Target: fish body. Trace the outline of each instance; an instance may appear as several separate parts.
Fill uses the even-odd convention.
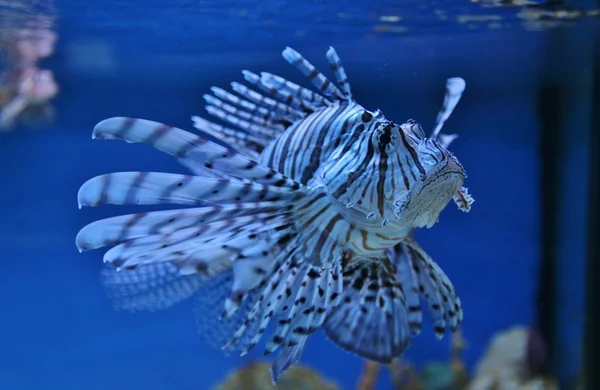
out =
[[[78,195],[80,205],[121,204],[184,204],[193,208],[121,216],[98,221],[83,228],[76,238],[80,251],[113,245],[103,259],[112,266],[102,274],[109,294],[122,309],[156,311],[194,295],[199,296],[198,325],[206,340],[227,352],[247,353],[258,343],[270,325],[274,328],[266,343],[265,354],[281,349],[272,368],[273,381],[299,359],[309,335],[321,327],[332,342],[349,352],[384,364],[401,355],[422,327],[420,296],[427,300],[437,336],[441,337],[448,326],[454,331],[462,320],[462,306],[451,281],[410,235],[414,228],[434,226],[442,209],[453,199],[462,211],[468,211],[473,200],[463,186],[465,170],[447,147],[455,137],[439,133],[465,88],[463,79],[448,79],[446,97],[435,128],[429,139],[414,119],[398,125],[378,111],[369,111],[354,100],[345,72],[333,47],[326,54],[337,83],[330,81],[294,49],[286,48],[282,56],[308,78],[315,92],[273,74],[242,72],[250,87],[232,82],[233,93],[214,87],[205,97],[208,113],[233,126],[224,126],[193,116],[194,127],[235,147],[238,153],[188,132],[142,119],[110,118],[95,127],[93,137],[146,143],[172,155],[192,171],[193,175],[139,172],[124,172],[98,176],[83,184]]]

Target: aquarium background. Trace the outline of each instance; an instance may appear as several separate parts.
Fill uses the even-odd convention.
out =
[[[494,333],[519,324],[543,329],[550,317],[555,374],[570,382],[579,374],[583,315],[587,157],[586,135],[589,131],[592,66],[597,18],[590,14],[567,20],[523,18],[524,6],[493,7],[466,1],[408,2],[384,1],[152,1],[64,2],[0,2],[2,29],[17,29],[40,12],[53,17],[57,40],[53,54],[40,63],[52,71],[61,91],[52,101],[54,121],[42,127],[18,126],[0,134],[0,222],[0,389],[207,389],[252,358],[263,359],[260,345],[247,358],[225,357],[205,344],[196,334],[193,299],[163,312],[134,314],[114,311],[99,281],[103,250],[78,254],[74,237],[82,226],[100,218],[134,212],[142,208],[108,206],[78,210],[76,195],[81,184],[97,174],[134,170],[186,173],[186,169],[169,156],[144,145],[91,140],[94,124],[111,116],[131,116],[163,122],[192,131],[191,115],[205,115],[202,95],[212,86],[227,87],[231,81],[242,81],[241,69],[271,72],[306,85],[303,77],[280,57],[285,46],[292,46],[328,75],[325,53],[330,44],[335,47],[345,66],[355,98],[368,109],[381,109],[389,119],[400,122],[414,118],[430,131],[443,98],[445,79],[457,76],[466,78],[466,91],[444,130],[461,135],[450,147],[468,171],[466,185],[475,198],[472,211],[464,215],[451,203],[433,228],[416,232],[420,243],[447,273],[461,295],[465,313],[463,334],[468,344],[463,356],[468,368],[473,369]],[[541,97],[544,90],[560,93],[561,114],[555,127],[570,130],[560,145],[556,175],[568,178],[555,191],[570,202],[555,205],[560,228],[551,252],[559,260],[551,273],[553,298],[543,294],[543,208],[544,138],[551,135]],[[346,389],[353,389],[364,362],[332,346],[319,331],[310,339],[301,361]],[[432,360],[447,361],[449,352],[449,337],[438,342],[427,325],[404,356],[418,366]],[[377,388],[392,388],[384,371]],[[596,4],[582,1],[573,5],[589,10]]]

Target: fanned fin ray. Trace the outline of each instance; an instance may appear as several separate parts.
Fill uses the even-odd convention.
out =
[[[285,59],[296,68],[311,82],[318,92],[333,100],[345,100],[346,96],[325,76],[320,72],[307,60],[299,53],[290,47],[287,47],[282,54]]]
[[[344,289],[340,305],[336,307],[328,314],[323,327],[325,334],[330,340],[343,349],[362,357],[388,365],[396,357],[402,354],[411,342],[411,334],[406,307],[406,300],[402,286],[398,282],[388,259],[382,259],[382,261],[358,260],[349,263],[345,268],[343,274]]]
[[[221,179],[176,174],[149,172],[118,172],[94,177],[83,184],[78,193],[78,201],[80,206],[95,206],[107,204],[143,204],[147,205],[156,204],[182,204],[186,205],[219,204],[285,200],[292,201],[299,193],[286,186],[274,186],[260,184],[254,181]]]
[[[306,114],[284,103],[265,96],[237,82],[232,82],[231,85],[232,89],[237,93],[255,104],[259,107],[267,108],[271,113],[270,115],[274,116],[282,120],[287,120],[291,122],[304,118]]]
[[[155,311],[165,309],[188,298],[197,292],[205,281],[207,279],[199,274],[180,276],[178,268],[169,262],[150,264],[131,270],[116,271],[114,267],[106,264],[101,274],[102,283],[108,296],[113,302],[116,309],[131,311]]]
[[[352,96],[350,84],[347,77],[345,70],[337,53],[333,47],[330,47],[327,52],[327,58],[329,62],[331,69],[333,72],[344,96],[348,100],[352,100]]]
[[[216,222],[165,234],[160,234],[138,238],[118,245],[106,252],[103,260],[114,264],[119,267],[134,267],[140,264],[167,261],[177,262],[180,267],[184,265],[193,267],[190,271],[209,273],[213,260],[226,259],[232,261],[260,245],[260,241],[256,241],[255,237],[280,227],[287,228],[290,224],[289,216],[283,215],[272,218],[263,218],[259,216],[239,217],[230,221]]]
[[[249,158],[196,135],[174,127],[151,121],[140,119],[117,117],[104,120],[94,127],[93,137],[100,139],[122,139],[128,142],[138,142],[145,143],[173,156],[184,159],[189,159],[202,164],[208,169],[213,169],[235,177],[249,179],[259,184],[275,184],[282,187],[298,188],[299,184],[274,170],[264,166]]]
[[[306,108],[310,107],[316,110],[331,105],[332,103],[319,94],[308,89],[300,86],[282,77],[266,72],[261,72],[261,80],[266,86],[270,86],[290,94],[296,99],[301,102],[303,107]]]
[[[442,338],[446,331],[447,325],[454,332],[462,322],[463,318],[463,314],[461,302],[452,284],[449,279],[443,271],[412,238],[407,238],[394,249],[396,255],[395,262],[408,262],[413,271],[412,275],[415,277],[414,282],[420,295],[427,301],[432,318],[434,332],[438,338]],[[415,291],[411,288],[405,291],[412,303],[415,299]]]
[[[236,127],[237,129],[228,128],[205,120],[196,116],[192,117],[195,127],[231,145],[251,157],[256,159],[269,142],[273,141],[280,132],[307,115],[332,104],[324,95],[335,100],[353,100],[346,74],[339,57],[331,46],[327,53],[327,58],[341,91],[311,64],[298,53],[289,48],[283,51],[282,56],[305,75],[319,92],[314,92],[281,77],[267,72],[256,74],[247,70],[242,71],[245,80],[261,93],[252,90],[238,83],[232,83],[232,87],[242,98],[216,87],[210,88],[214,95],[204,94],[207,104],[206,109],[209,114]]]
[[[208,280],[199,291],[195,310],[197,327],[199,333],[206,342],[215,349],[222,350],[227,356],[234,352],[239,352],[240,348],[236,343],[227,348],[223,348],[232,335],[243,323],[249,310],[255,303],[257,298],[256,294],[249,294],[241,308],[232,315],[228,317],[222,317],[223,306],[232,289],[234,281],[234,277],[232,272],[225,272]],[[249,330],[248,335],[253,335],[257,330],[257,321],[249,324]],[[245,344],[247,340],[241,339],[239,344]]]
[[[417,272],[419,269],[414,267],[412,262],[407,256],[406,247],[402,245],[397,245],[387,251],[389,257],[396,270],[397,282],[402,286],[406,299],[406,307],[408,314],[407,321],[413,337],[419,335],[422,329],[422,324],[423,320],[420,297],[418,278]]]
[[[299,343],[292,346],[287,346],[282,347],[281,352],[279,353],[270,369],[271,377],[273,383],[275,384],[280,380],[281,376],[287,369],[293,365],[298,362],[303,352],[307,339],[306,335],[299,342]]]
[[[239,97],[218,87],[212,87],[211,90],[215,97],[221,100],[225,103],[228,103],[239,110],[244,110],[252,116],[253,120],[257,121],[259,124],[279,130],[283,130],[289,126],[289,119],[286,119],[280,115],[274,110],[269,109],[261,105],[258,105],[245,99]]]
[[[96,249],[101,247],[116,245],[132,239],[159,234],[166,234],[195,226],[197,227],[218,221],[229,220],[238,217],[261,213],[279,214],[281,210],[288,206],[287,201],[279,201],[275,202],[263,202],[241,203],[205,207],[170,210],[140,213],[118,216],[92,222],[81,229],[76,238],[76,245],[80,251]]]
[[[267,144],[266,140],[235,129],[225,127],[206,120],[197,116],[192,116],[191,119],[195,128],[200,131],[206,133],[235,148],[241,153],[255,160],[259,158],[261,152]],[[207,170],[204,166],[200,166],[201,170],[213,171]],[[193,165],[191,168],[195,172],[197,168]],[[187,166],[188,165],[184,160],[183,164]]]

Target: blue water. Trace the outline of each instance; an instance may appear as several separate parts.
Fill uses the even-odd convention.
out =
[[[213,85],[226,87],[231,80],[241,81],[241,70],[268,71],[302,82],[302,78],[279,55],[284,46],[292,46],[319,67],[325,69],[325,50],[334,44],[346,68],[356,99],[368,109],[381,108],[388,118],[400,122],[412,117],[430,129],[441,104],[446,77],[461,76],[467,80],[467,90],[444,131],[461,135],[451,148],[468,172],[467,184],[476,201],[470,214],[460,213],[452,203],[442,214],[439,225],[416,233],[420,243],[448,274],[461,295],[465,313],[463,332],[469,346],[463,357],[472,369],[493,333],[517,324],[534,325],[540,303],[537,299],[540,240],[539,140],[543,133],[535,108],[536,87],[541,79],[551,33],[568,36],[586,28],[583,22],[557,32],[525,30],[515,8],[486,8],[470,2],[439,1],[422,8],[420,2],[368,1],[118,1],[102,2],[59,1],[51,11],[56,17],[57,45],[53,56],[42,63],[52,71],[62,90],[53,103],[57,120],[43,129],[20,128],[0,135],[0,210],[0,295],[3,309],[0,319],[0,389],[207,389],[249,359],[224,356],[204,344],[196,334],[191,301],[162,312],[135,314],[114,311],[99,282],[103,251],[78,254],[74,240],[79,229],[92,220],[136,211],[132,206],[77,210],[76,195],[80,185],[97,174],[131,170],[185,172],[172,158],[144,145],[91,140],[91,130],[98,121],[115,115],[147,118],[192,130],[190,115],[204,115],[202,95]],[[363,362],[335,348],[319,332],[310,338],[301,361],[347,389],[353,389]],[[431,360],[447,360],[450,340],[437,341],[428,327],[404,356],[419,366]],[[569,153],[567,168],[580,173],[586,145],[574,141]],[[501,18],[480,22],[458,23],[463,15],[495,15]],[[562,77],[569,82],[584,82],[574,77],[582,69],[571,63]],[[569,54],[589,50],[589,40],[572,40]],[[568,268],[576,281],[582,261],[579,255]],[[585,190],[575,178],[573,197],[581,199]],[[399,22],[380,21],[381,16],[402,16]],[[388,389],[391,385],[384,374],[377,388]],[[584,215],[572,214],[570,224],[579,225]],[[260,348],[249,356],[261,358]],[[572,291],[576,303],[581,294]],[[578,346],[571,353],[577,360]]]

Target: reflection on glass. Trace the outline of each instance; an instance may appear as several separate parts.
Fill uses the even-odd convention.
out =
[[[14,21],[4,26],[0,40],[0,51],[3,62],[2,71],[0,75],[0,131],[10,130],[18,123],[28,126],[37,126],[50,122],[53,118],[53,112],[50,102],[57,94],[59,89],[52,72],[39,66],[39,62],[53,54],[57,36],[53,29],[54,18],[48,15],[21,11],[12,15],[10,12],[11,8],[6,8],[10,11],[3,11],[6,20]],[[13,6],[13,10],[20,9]]]

